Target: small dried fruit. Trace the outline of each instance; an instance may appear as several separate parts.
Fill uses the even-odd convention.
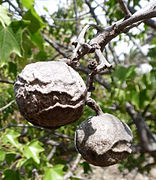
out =
[[[81,123],[79,127],[77,129],[75,133],[75,144],[78,151],[82,156],[82,157],[90,163],[97,166],[107,166],[115,164],[127,157],[131,152],[131,147],[132,137],[133,139],[132,133],[130,129],[125,123],[121,121],[116,117],[110,114],[105,113],[101,115],[92,117]]]
[[[18,106],[21,113],[27,120],[36,125],[37,125],[49,128],[56,128],[63,125],[76,121],[82,115],[85,103],[86,93],[86,87],[80,75],[72,68],[63,62],[52,62],[39,62],[30,64],[26,66],[23,70],[18,76],[14,87],[15,95]]]

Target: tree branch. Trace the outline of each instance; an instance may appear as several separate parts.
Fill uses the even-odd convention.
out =
[[[15,101],[16,100],[12,100],[12,101],[8,103],[8,104],[1,108],[0,107],[0,112],[4,111],[6,109],[12,105]]]
[[[142,149],[146,152],[148,152],[153,156],[154,156],[155,159],[156,157],[156,135],[152,133],[149,129],[149,128],[145,122],[143,117],[142,117],[140,113],[136,112],[133,105],[127,102],[126,105],[126,109],[128,113],[131,117],[134,123],[135,124],[138,131],[136,132],[138,132],[141,143],[141,145]]]
[[[35,167],[32,171],[32,176],[31,180],[40,180],[40,178],[38,172],[36,168]]]
[[[73,138],[68,136],[68,135],[57,132],[55,132],[55,130],[48,129],[43,127],[33,125],[19,124],[7,124],[9,125],[4,126],[6,127],[0,128],[0,133],[1,131],[5,131],[5,130],[12,127],[17,128],[32,128],[42,130],[49,132],[49,134],[53,134],[52,133],[57,137],[64,138],[71,140],[75,140]],[[46,142],[50,144],[51,142],[50,141]],[[56,143],[55,145],[57,145]]]
[[[133,43],[138,49],[144,58],[145,56],[146,58],[146,55],[143,50],[142,51],[141,45],[136,42],[135,38],[133,38],[130,34],[126,34],[128,35],[130,39]]]
[[[9,128],[13,127],[22,128],[33,128],[42,130],[46,130],[50,131],[50,130],[39,126],[35,126],[20,124],[9,124],[4,127],[0,129],[0,133],[2,131],[4,131]]]
[[[16,82],[7,80],[0,79],[0,83],[1,83],[14,84]]]
[[[142,114],[143,118],[145,116],[151,104],[154,100],[156,97],[156,91],[152,96],[151,101],[149,103],[145,108]]]
[[[42,34],[42,36],[46,42],[48,42],[56,51],[60,53],[63,57],[68,58],[68,55],[62,50],[58,44],[51,39],[50,39],[44,34]]]
[[[100,84],[108,90],[110,90],[110,88],[111,88],[109,83],[104,80],[99,74],[98,74],[94,76],[94,80],[98,83]],[[81,65],[78,67],[76,67],[76,70],[80,71],[88,75],[90,72],[88,69]]]
[[[124,11],[126,19],[127,18],[128,18],[132,15],[127,6],[125,1],[123,0],[118,0],[123,11]]]
[[[56,146],[54,146],[51,150],[47,157],[47,160],[50,161],[54,155],[56,151]]]
[[[103,114],[103,112],[101,108],[97,103],[95,100],[90,97],[91,95],[90,91],[88,94],[88,96],[86,101],[86,105],[87,105],[96,112],[97,115],[99,115]]]
[[[115,23],[116,24],[110,26],[106,28],[105,29],[102,33],[100,33],[90,41],[89,45],[91,45],[91,46],[96,43],[100,45],[102,49],[106,46],[105,45],[118,35],[123,32],[127,28],[133,27],[134,24],[139,22],[142,21],[146,20],[150,18],[156,17],[156,0],[154,0],[146,7],[142,9],[141,9],[136,12],[130,17],[129,18],[122,21],[119,21]]]
[[[77,4],[76,0],[73,0],[74,9],[75,13],[75,17],[76,27],[75,26],[76,30],[76,34],[78,37],[79,30],[79,26],[78,15]]]
[[[112,25],[108,27],[103,30],[98,26],[91,24],[86,25],[82,30],[79,36],[78,37],[77,41],[73,42],[73,44],[75,47],[72,54],[71,61],[73,64],[73,66],[77,66],[80,58],[82,58],[85,54],[90,53],[96,52],[96,55],[101,58],[102,61],[106,66],[107,67],[111,66],[105,59],[102,55],[102,52],[105,46],[114,38],[118,35],[126,32],[135,26],[139,23],[147,19],[154,17],[156,17],[156,0],[154,0],[146,7],[142,9],[141,9],[132,15],[128,18],[121,21],[121,20]],[[97,29],[98,31],[97,35],[88,43],[85,43],[85,39],[84,38],[85,34],[90,27],[93,27]],[[102,63],[98,65],[100,66],[99,67],[103,64]]]
[[[7,1],[9,5],[12,6],[15,11],[18,12],[18,13],[21,17],[23,15],[21,10],[13,4],[10,0],[6,0],[6,3]]]
[[[77,167],[80,161],[81,157],[81,156],[82,155],[78,154],[74,162],[73,161],[73,165],[70,171],[67,172],[64,177],[63,180],[66,180],[73,176],[73,170],[74,172]]]
[[[110,41],[108,44],[108,47],[113,57],[113,62],[114,60],[115,65],[119,64],[119,60],[117,55]]]
[[[143,22],[154,29],[156,29],[156,21],[155,21],[151,19],[148,19]],[[131,13],[135,13],[136,11],[134,8],[129,6],[129,11],[130,9]]]
[[[94,11],[94,9],[91,5],[91,2],[87,0],[85,0],[85,2],[89,8],[91,14],[97,25],[98,23],[98,25],[101,24],[100,20],[98,19]]]

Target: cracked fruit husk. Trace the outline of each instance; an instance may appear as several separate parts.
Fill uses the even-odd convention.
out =
[[[38,62],[27,65],[18,76],[14,86],[14,90],[17,104],[21,113],[27,120],[33,124],[48,128],[56,128],[61,126],[67,124],[71,123],[79,119],[83,112],[84,107],[85,103],[86,93],[86,86],[80,75],[74,69],[63,62],[55,61],[50,61],[48,62]]]
[[[102,115],[92,117],[81,123],[77,129],[75,133],[75,144],[76,148],[81,155],[86,160],[90,163],[96,166],[103,166],[103,167],[112,165],[117,163],[126,158],[131,152],[131,147],[132,137],[133,139],[132,133],[129,127],[123,122],[113,115],[107,113],[103,113]]]

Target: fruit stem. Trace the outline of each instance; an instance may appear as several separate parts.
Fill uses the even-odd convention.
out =
[[[86,101],[86,105],[87,105],[96,112],[96,116],[97,114],[98,116],[103,114],[103,112],[101,108],[97,103],[95,100],[90,97],[88,97]]]

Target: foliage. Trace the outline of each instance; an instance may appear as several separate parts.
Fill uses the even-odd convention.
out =
[[[73,140],[75,131],[78,124],[94,114],[87,106],[80,120],[70,125],[67,125],[56,130],[50,130],[36,127],[26,121],[20,114],[15,103],[12,103],[9,107],[0,112],[0,179],[13,180],[32,179],[38,176],[46,180],[61,180],[66,173],[70,170],[70,166],[76,157],[77,153],[75,149]],[[16,4],[12,4],[12,1],[8,1],[7,5],[2,0],[0,7],[0,79],[10,81],[15,81],[17,75],[23,68],[26,64],[39,61],[53,60],[62,58],[61,54],[43,38],[42,34],[47,35],[51,39],[66,53],[70,56],[72,52],[70,43],[72,39],[76,34],[76,27],[74,6],[72,1],[68,1],[68,6],[59,6],[54,13],[49,12],[50,17],[53,21],[53,26],[48,22],[47,18],[38,13],[34,0],[16,0]],[[136,128],[132,119],[127,112],[125,103],[129,102],[134,105],[136,111],[142,114],[147,107],[147,111],[143,117],[149,127],[151,132],[156,133],[156,98],[152,98],[156,90],[156,40],[154,30],[146,25],[142,29],[140,33],[136,34],[131,31],[129,35],[133,37],[136,42],[142,45],[148,44],[149,46],[147,55],[143,55],[134,44],[128,54],[124,53],[124,58],[118,54],[118,66],[113,61],[114,55],[107,45],[104,54],[109,57],[115,68],[112,72],[105,73],[99,77],[111,85],[110,89],[105,88],[97,82],[95,82],[95,90],[92,95],[100,105],[104,112],[112,113],[130,125],[133,132],[135,145],[140,145],[140,138]],[[141,171],[147,169],[143,166],[149,157],[143,152],[130,156],[127,160],[120,165],[121,169],[127,168],[131,170],[136,167]],[[104,5],[107,11],[107,16],[110,21],[106,23],[111,23],[124,17],[124,14],[115,0],[109,0]],[[3,107],[14,99],[13,84],[9,83],[2,83],[0,80],[0,107]],[[95,19],[88,12],[87,6],[84,1],[77,0],[78,11],[81,12],[78,21],[80,30],[84,25],[84,23],[91,22],[95,23]],[[130,43],[128,39],[124,35],[120,35],[120,39],[111,41],[112,48],[116,50],[120,42]],[[151,65],[152,70],[147,73],[138,73],[137,68],[145,62]],[[82,160],[77,167],[83,169],[84,173],[91,173],[91,167],[86,161]],[[134,8],[139,4],[138,0],[132,3]],[[80,71],[81,76],[86,80],[86,75]],[[87,63],[83,60],[82,65],[86,67]],[[95,34],[92,30],[88,36]],[[94,6],[94,2],[90,3]],[[48,11],[46,7],[44,11]],[[88,59],[92,58],[89,55]],[[100,15],[97,13],[99,19]]]

